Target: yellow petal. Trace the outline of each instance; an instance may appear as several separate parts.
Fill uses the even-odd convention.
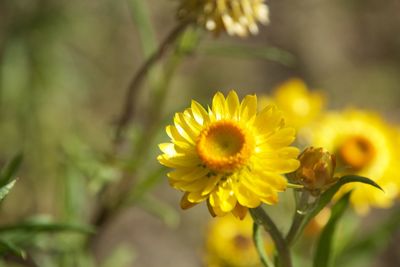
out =
[[[204,124],[209,122],[208,114],[206,110],[197,102],[193,100],[192,101],[191,106],[191,110],[195,120],[201,125],[205,125]]]
[[[232,213],[233,215],[241,220],[242,220],[246,217],[248,209],[249,208],[247,208],[243,206],[238,203],[237,203],[235,208],[232,211]]]
[[[246,121],[250,119],[252,117],[256,115],[257,111],[257,97],[254,95],[247,95],[242,102],[240,108],[241,111],[240,116],[240,120]]]
[[[233,187],[235,194],[239,204],[245,207],[249,208],[253,208],[257,207],[261,204],[260,200],[256,197],[254,193],[247,189],[244,185],[240,183],[236,183]]]
[[[225,99],[222,93],[221,92],[217,92],[214,97],[212,103],[212,111],[216,119],[219,120],[225,118],[226,112],[226,106]]]
[[[231,90],[229,93],[226,100],[227,104],[227,107],[231,118],[236,119],[238,115],[240,104],[238,96],[235,91]]]

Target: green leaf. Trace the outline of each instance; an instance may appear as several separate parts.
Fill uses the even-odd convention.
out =
[[[15,178],[14,176],[21,164],[23,159],[23,155],[21,154],[22,153],[18,154],[1,170],[0,175],[0,188],[10,183],[11,180]]]
[[[199,52],[207,55],[216,56],[225,56],[230,57],[234,56],[242,58],[255,58],[268,60],[272,61],[288,66],[293,66],[295,62],[294,56],[288,52],[279,48],[270,46],[248,45],[243,45],[224,43],[218,43],[214,42],[211,44],[206,44],[199,47]]]
[[[388,244],[394,232],[397,231],[400,224],[400,208],[395,209],[391,215],[382,222],[378,223],[374,228],[364,232],[363,233],[361,238],[354,240],[347,246],[343,250],[338,256],[338,266],[340,266],[340,263],[348,263],[355,259],[359,258],[362,255],[368,255],[370,259],[375,255],[387,244]]]
[[[2,201],[8,194],[14,185],[16,181],[17,180],[14,180],[10,182],[4,186],[0,188],[0,201]]]
[[[378,189],[382,190],[382,188],[376,183],[370,179],[369,178],[353,175],[347,175],[339,179],[337,183],[333,185],[327,190],[322,194],[313,210],[308,214],[306,219],[305,222],[306,224],[322,210],[325,206],[329,204],[333,197],[343,185],[350,183],[357,182],[373,186],[377,188]]]
[[[4,225],[0,227],[0,233],[21,231],[22,232],[56,232],[69,231],[81,233],[86,234],[92,234],[96,232],[93,227],[87,225],[83,225],[74,223],[62,223],[42,222],[38,222],[32,221],[34,222],[26,222],[15,224],[8,225]]]
[[[131,6],[132,17],[137,28],[139,34],[142,47],[145,57],[149,57],[157,48],[157,44],[152,24],[150,18],[146,1],[140,0],[130,0],[129,2]]]
[[[326,267],[331,266],[332,260],[332,256],[333,249],[332,247],[334,235],[336,228],[338,222],[343,215],[347,208],[349,203],[349,199],[351,192],[349,192],[342,197],[332,208],[332,210],[330,218],[326,225],[322,231],[319,239],[317,244],[317,248],[315,252],[313,267]]]
[[[19,257],[24,258],[22,259],[26,258],[26,252],[21,248],[17,245],[7,240],[1,239],[0,240],[0,254],[12,253]]]

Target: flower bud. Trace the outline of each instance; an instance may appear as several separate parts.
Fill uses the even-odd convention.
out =
[[[334,172],[336,164],[335,156],[326,151],[322,148],[308,147],[300,154],[298,158],[300,162],[300,167],[294,172],[289,176],[295,182],[302,184],[306,190],[308,190],[314,195],[318,195],[327,188],[338,180],[338,179],[334,177]]]

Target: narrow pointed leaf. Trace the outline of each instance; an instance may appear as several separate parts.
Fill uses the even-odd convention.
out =
[[[350,183],[357,182],[365,184],[370,185],[377,188],[378,189],[382,190],[382,188],[376,183],[372,180],[368,178],[354,175],[349,175],[347,176],[342,176],[337,183],[333,185],[321,195],[314,209],[309,213],[307,217],[306,222],[307,223],[314,217],[331,201],[333,197],[339,190],[343,185]]]
[[[326,225],[322,231],[319,239],[317,244],[317,248],[315,252],[313,266],[316,267],[327,267],[331,266],[332,262],[333,244],[334,235],[337,225],[347,208],[349,203],[349,199],[351,192],[349,192],[340,199],[332,208],[332,212],[329,220]]]
[[[93,234],[95,231],[93,227],[86,225],[68,223],[36,222],[26,222],[22,223],[9,225],[4,225],[0,227],[0,233],[7,232],[13,232],[17,231],[26,232],[58,232],[69,231],[81,233],[86,234]]]
[[[25,257],[26,259],[26,252],[21,248],[17,245],[7,240],[0,239],[0,254],[12,253],[13,254],[24,259]]]
[[[10,182],[4,186],[0,188],[0,201],[2,201],[8,194],[14,185],[16,181],[17,180],[14,180]]]
[[[392,214],[382,222],[378,223],[375,227],[371,229],[367,232],[364,232],[361,237],[354,240],[347,246],[343,250],[338,257],[338,267],[341,263],[345,264],[345,263],[350,265],[353,260],[366,255],[371,259],[379,253],[381,249],[387,246],[393,234],[398,228],[400,224],[400,209],[397,209],[392,212]]]
[[[17,171],[19,168],[22,162],[23,158],[22,154],[18,154],[1,170],[0,175],[0,188],[10,183],[11,180],[15,178],[14,176]]]

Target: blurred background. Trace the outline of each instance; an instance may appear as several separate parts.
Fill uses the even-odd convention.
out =
[[[218,37],[202,32],[197,48],[181,59],[171,76],[169,90],[165,96],[160,124],[154,138],[146,144],[150,150],[138,159],[133,149],[125,148],[120,156],[122,163],[110,164],[108,160],[116,121],[124,103],[126,90],[133,75],[145,59],[176,24],[176,9],[179,1],[136,0],[0,0],[0,162],[4,163],[22,150],[24,157],[17,185],[2,205],[1,224],[11,223],[33,216],[49,217],[59,221],[90,223],[98,202],[98,194],[107,183],[121,179],[120,165],[136,170],[133,182],[146,179],[156,169],[159,173],[151,184],[147,184],[149,197],[130,206],[104,226],[89,250],[94,259],[75,261],[64,259],[71,255],[81,255],[73,244],[82,244],[74,237],[61,235],[49,240],[41,238],[38,242],[47,250],[55,244],[61,248],[59,262],[40,254],[36,257],[42,266],[92,266],[88,262],[100,262],[104,266],[161,266],[188,267],[201,266],[206,229],[210,217],[205,206],[201,205],[187,211],[179,211],[180,194],[169,187],[164,170],[160,170],[155,158],[158,153],[157,143],[168,138],[163,131],[165,124],[170,121],[174,112],[182,110],[193,98],[206,105],[217,90],[225,92],[235,88],[241,96],[249,93],[268,94],[280,83],[292,77],[298,77],[306,81],[311,89],[323,90],[328,100],[329,108],[360,107],[381,112],[390,121],[399,123],[400,107],[400,1],[348,0],[332,1],[314,0],[292,1],[288,0],[268,1],[272,22],[266,27],[262,26],[259,35],[244,39],[222,35]],[[157,83],[157,73],[151,73],[155,79],[143,85],[135,121],[130,126],[128,133],[130,143],[134,144],[136,135],[146,133],[148,120],[146,106],[154,100],[148,90],[152,83]],[[398,244],[400,234],[398,230],[389,242],[382,246],[375,261],[366,266],[399,266]],[[370,214],[366,221],[386,215],[383,210]]]

